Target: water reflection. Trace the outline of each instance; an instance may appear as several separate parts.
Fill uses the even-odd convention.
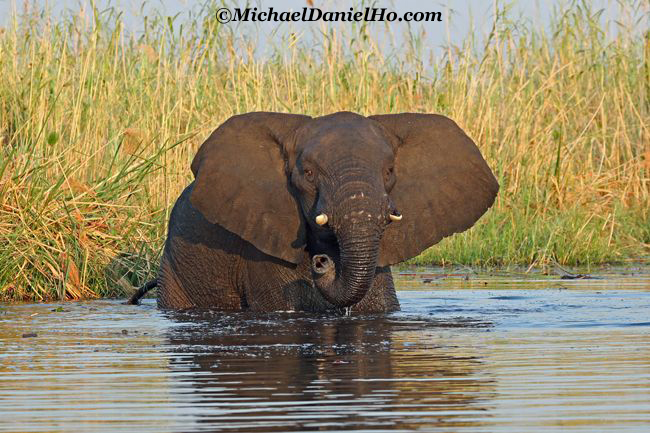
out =
[[[353,318],[302,316],[283,314],[248,316],[244,314],[225,315],[205,312],[198,314],[170,314],[169,318],[183,325],[169,331],[169,343],[185,355],[171,357],[171,370],[191,372],[180,377],[186,391],[190,384],[193,391],[192,404],[203,408],[200,418],[201,423],[232,431],[347,429],[416,429],[420,427],[456,427],[481,425],[494,393],[494,382],[484,370],[484,363],[476,352],[467,346],[456,346],[440,336],[449,332],[449,328],[463,327],[470,332],[485,332],[483,323],[468,321],[441,322],[380,317]]]
[[[322,430],[486,432],[609,431],[647,432],[650,425],[650,287],[648,278],[639,287],[623,290],[583,289],[471,289],[399,291],[403,312],[384,317],[340,317],[288,314],[257,315],[212,313],[170,314],[158,310],[151,299],[139,307],[123,305],[118,301],[93,301],[88,303],[0,305],[0,432],[117,431],[146,432]]]

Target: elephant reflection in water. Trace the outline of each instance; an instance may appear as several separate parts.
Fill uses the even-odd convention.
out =
[[[486,400],[494,391],[494,384],[483,374],[480,359],[450,346],[424,347],[419,341],[428,329],[440,333],[439,324],[412,324],[384,318],[327,318],[277,314],[262,317],[238,313],[213,319],[199,318],[200,326],[171,332],[170,345],[184,347],[192,353],[191,358],[181,357],[172,360],[170,367],[183,372],[179,380],[194,391],[193,406],[201,409],[200,422],[218,426],[228,426],[228,430],[297,430],[339,427],[348,429],[361,425],[365,428],[416,428],[426,426],[477,426],[486,423]],[[169,313],[174,319],[184,323],[197,320],[197,314]]]

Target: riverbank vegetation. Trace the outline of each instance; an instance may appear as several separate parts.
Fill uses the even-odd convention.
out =
[[[539,27],[500,11],[492,31],[484,41],[470,36],[461,46],[449,46],[432,62],[421,35],[414,33],[406,44],[388,48],[379,44],[368,26],[350,26],[311,35],[277,34],[278,46],[270,55],[254,55],[255,43],[246,39],[235,25],[220,25],[208,7],[189,17],[149,16],[143,24],[144,31],[130,34],[116,9],[92,10],[61,18],[39,11],[22,11],[0,33],[0,300],[72,299],[122,295],[155,274],[171,205],[192,176],[188,167],[197,148],[214,128],[233,114],[262,110],[320,115],[346,109],[364,114],[412,111],[442,113],[452,118],[476,141],[502,186],[494,207],[468,232],[446,239],[413,260],[418,264],[533,265],[555,261],[567,265],[642,260],[650,253],[650,34],[639,30],[649,17],[605,31],[599,13],[579,2],[557,10],[551,22]],[[643,2],[623,5],[638,14]]]

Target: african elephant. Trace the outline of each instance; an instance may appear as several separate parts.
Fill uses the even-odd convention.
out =
[[[452,120],[440,115],[410,113],[364,116],[349,112],[340,112],[320,117],[266,112],[255,112],[232,117],[215,130],[201,146],[191,165],[195,180],[182,192],[172,211],[158,278],[143,287],[130,299],[133,304],[149,289],[158,285],[158,307],[180,309],[196,307],[232,310],[275,311],[279,310],[318,311],[347,309],[357,312],[386,312],[400,309],[389,266],[413,257],[448,235],[469,229],[493,203],[499,185],[474,143]]]

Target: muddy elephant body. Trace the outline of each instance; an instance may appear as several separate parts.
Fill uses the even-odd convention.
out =
[[[200,148],[191,165],[195,179],[180,196],[173,209],[157,282],[159,306],[166,308],[209,308],[264,311],[290,310],[301,311],[351,310],[358,312],[385,312],[399,309],[389,265],[411,258],[446,236],[469,228],[492,205],[499,186],[476,146],[454,122],[442,116],[422,114],[401,114],[364,117],[347,111],[317,118],[279,113],[251,113],[233,117],[218,128]]]

